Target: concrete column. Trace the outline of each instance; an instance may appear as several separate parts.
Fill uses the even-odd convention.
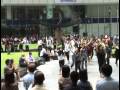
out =
[[[6,12],[7,14],[6,15],[8,16],[6,16],[8,20],[11,20],[12,18],[12,13],[11,6],[7,6]]]
[[[28,7],[25,7],[25,18],[28,19]]]

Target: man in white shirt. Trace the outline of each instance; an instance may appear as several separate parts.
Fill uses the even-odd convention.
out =
[[[48,56],[46,48],[43,46],[41,52],[40,51],[40,56],[43,62],[44,64]]]
[[[70,47],[69,41],[67,41],[63,44],[65,44],[65,49],[64,49],[66,57],[67,57],[68,63],[70,63],[69,59],[69,55]]]
[[[111,76],[112,72],[112,67],[109,65],[108,64],[104,65],[101,69],[101,74],[103,74],[103,79],[97,82],[96,89],[97,90],[119,90],[119,81],[114,80]]]
[[[43,47],[40,53],[40,57],[41,57],[45,54],[47,53],[46,49]]]
[[[27,38],[25,37],[23,40],[23,42],[25,46],[26,51],[29,51],[29,42]]]
[[[43,42],[40,38],[38,41],[38,56],[40,56],[40,51],[42,50],[42,46]]]
[[[43,42],[40,38],[38,41],[38,45],[42,45],[43,43]]]

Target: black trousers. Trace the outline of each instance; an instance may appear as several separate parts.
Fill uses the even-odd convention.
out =
[[[66,56],[68,61],[69,61],[69,52],[70,51],[66,52],[65,53]]]
[[[29,45],[25,45],[26,51],[29,51]]]
[[[42,45],[39,45],[38,48],[38,57],[40,57],[40,53],[42,49]]]
[[[3,52],[3,48],[1,46],[1,52]]]
[[[110,64],[110,57],[107,57],[106,60],[106,64]]]
[[[75,71],[77,72],[78,69],[80,73],[81,70],[80,65],[81,65],[81,61],[75,61]]]
[[[105,63],[106,62],[101,59],[98,59],[99,71],[100,73],[101,68]]]
[[[19,50],[23,50],[23,44],[20,44],[19,46]]]
[[[110,64],[110,61],[111,53],[107,53],[106,64]]]
[[[20,67],[27,67],[27,64],[25,62],[24,64],[20,64]]]
[[[63,61],[65,60],[59,60],[59,64],[60,68],[62,68],[65,62]]]
[[[65,61],[63,60],[59,60],[60,71],[61,71],[63,66],[64,66]]]
[[[76,73],[78,69],[80,73],[81,70],[80,65],[81,65],[81,61],[74,61],[73,59],[72,63],[71,68],[75,65],[75,69]]]
[[[119,56],[116,56],[116,61],[115,63],[116,65],[119,59]]]
[[[87,69],[87,60],[83,60],[81,63],[81,68],[82,70]],[[84,67],[85,65],[85,69]]]

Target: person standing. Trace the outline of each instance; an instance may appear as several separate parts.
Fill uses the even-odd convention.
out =
[[[42,49],[40,53],[40,57],[45,65],[45,61],[48,61],[49,60],[49,56],[47,52],[47,47],[43,46],[42,45]]]
[[[64,49],[66,57],[67,57],[68,63],[70,63],[69,59],[69,55],[70,47],[69,41],[67,41],[63,44],[65,44],[64,47],[65,45],[65,49]]]
[[[41,53],[43,41],[40,39],[38,41],[38,56],[40,56],[40,51]]]
[[[112,67],[110,65],[106,64],[102,66],[100,71],[103,76],[103,79],[97,82],[96,86],[96,90],[119,90],[119,81],[114,80],[111,76],[112,72]]]
[[[69,66],[65,65],[62,67],[62,75],[59,79],[58,82],[59,90],[63,90],[68,87],[72,85],[72,80],[70,78],[70,70]]]
[[[81,67],[82,71],[83,69],[87,69],[87,62],[88,58],[87,54],[87,50],[85,46],[85,44],[81,49],[80,54],[81,52]],[[84,67],[85,65],[85,68]]]
[[[26,51],[29,51],[29,42],[26,36],[23,40],[23,43],[24,41]]]
[[[80,89],[77,84],[77,82],[79,79],[79,74],[77,72],[73,71],[74,72],[71,72],[70,76],[72,83],[72,85],[66,87],[64,90],[80,90]]]
[[[1,84],[1,90],[19,90],[18,86],[18,82],[16,81],[15,80],[15,76],[13,72],[6,72],[5,77],[4,83],[3,81]]]
[[[106,44],[106,63],[109,64],[110,64],[111,51],[110,47]]]
[[[34,80],[34,73],[36,69],[36,65],[34,63],[30,63],[29,65],[28,63],[27,70],[28,68],[28,73],[24,76],[22,82],[23,80],[23,84],[25,88],[25,90],[29,90],[28,89],[33,82]]]
[[[65,63],[64,58],[64,53],[62,48],[58,48],[58,52],[56,53],[58,53],[58,57],[60,69],[60,75],[61,73],[62,68]]]
[[[5,50],[9,55],[11,51],[11,44],[8,38],[5,43]]]
[[[38,71],[36,71],[34,77],[34,84],[32,86],[31,90],[48,90],[48,89],[44,83],[45,77],[43,73],[44,72]]]
[[[80,81],[78,81],[78,84],[79,90],[93,90],[91,83],[88,81],[88,76],[87,69],[86,71],[85,69],[81,71],[80,74]],[[106,90],[107,90],[107,89],[106,88]]]
[[[116,46],[115,55],[116,60],[115,64],[118,65],[119,55],[119,46]]]
[[[24,53],[23,56],[22,54],[19,60],[19,66],[22,67],[27,67],[27,63],[25,57]]]
[[[96,49],[97,57],[98,61],[99,69],[100,72],[100,68],[105,64],[105,54],[106,56],[105,51],[102,45],[98,45]]]
[[[20,75],[18,69],[14,64],[14,60],[12,59],[7,59],[5,62],[6,66],[4,68],[4,75],[6,75],[6,73],[10,72],[14,73],[16,80],[19,81],[20,79]]]
[[[21,39],[19,45],[19,50],[22,51],[23,51],[23,41]]]
[[[29,54],[26,58],[28,64],[31,63],[35,63],[35,59],[33,57],[31,52],[29,52]]]

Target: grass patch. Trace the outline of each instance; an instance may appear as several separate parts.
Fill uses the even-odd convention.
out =
[[[5,63],[6,59],[13,59],[14,60],[14,64],[17,65],[19,64],[19,59],[23,53],[24,54],[25,54],[26,57],[29,53],[30,52],[12,52],[14,53],[10,53],[9,55],[6,53],[1,53],[1,76],[3,76],[4,70],[3,70],[5,66]],[[38,57],[38,52],[32,52],[34,58]]]
[[[37,49],[38,48],[38,44],[29,44],[29,49]],[[5,50],[5,46],[3,45],[2,44],[3,50]],[[25,45],[23,45],[23,49],[25,50]],[[19,46],[18,44],[18,48],[19,50]]]

